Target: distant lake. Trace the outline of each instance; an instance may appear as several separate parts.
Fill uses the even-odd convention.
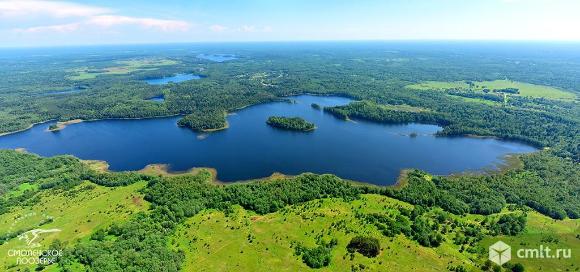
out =
[[[162,85],[170,83],[177,83],[185,81],[193,80],[197,80],[202,78],[202,76],[194,74],[177,74],[173,76],[165,77],[148,79],[142,80],[149,84],[154,85]]]
[[[216,62],[223,62],[237,59],[237,57],[233,55],[229,54],[201,54],[197,55],[197,58],[208,60]]]
[[[158,96],[152,97],[145,100],[156,102],[161,103],[165,101],[165,99],[164,95],[160,95]]]
[[[78,93],[88,88],[85,86],[76,86],[67,90],[67,89],[59,91],[51,91],[44,93],[41,94],[43,95],[62,95],[69,94]]]
[[[330,173],[349,179],[383,185],[394,184],[401,170],[407,168],[417,168],[436,174],[446,174],[496,168],[506,154],[533,152],[535,148],[519,143],[486,138],[452,137],[436,137],[432,134],[440,130],[439,126],[418,124],[398,125],[384,125],[361,121],[344,121],[311,107],[312,102],[324,106],[343,105],[349,103],[349,99],[338,97],[324,97],[304,95],[291,98],[297,103],[278,102],[252,106],[228,116],[229,129],[208,134],[195,132],[175,125],[179,117],[138,120],[105,120],[75,124],[55,133],[45,131],[50,123],[38,125],[27,131],[0,137],[0,148],[8,149],[21,148],[45,156],[71,154],[83,159],[104,160],[108,162],[111,170],[137,170],[154,163],[168,163],[173,171],[186,170],[193,167],[216,167],[220,181],[233,181],[264,177],[276,172],[293,175],[305,172]],[[265,122],[270,115],[299,116],[316,124],[317,130],[307,133],[285,131],[269,127]]]

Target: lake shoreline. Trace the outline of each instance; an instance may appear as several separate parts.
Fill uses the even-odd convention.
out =
[[[85,121],[81,119],[74,119],[72,120],[61,122],[57,122],[54,128],[49,127],[46,131],[52,132],[56,132],[61,130],[65,128],[69,125],[76,124],[83,122]]]
[[[366,186],[370,186],[382,188],[387,188],[401,189],[407,185],[407,174],[417,168],[411,168],[401,169],[397,178],[392,184],[377,184],[370,182],[360,181],[344,178],[332,173],[315,173],[307,171],[294,175],[285,174],[276,170],[271,174],[267,176],[231,181],[223,181],[218,179],[219,172],[216,168],[210,167],[199,167],[195,166],[187,170],[175,171],[171,170],[170,164],[157,163],[155,164],[149,164],[138,170],[118,171],[110,170],[108,162],[103,160],[86,160],[78,159],[87,165],[92,169],[99,172],[113,173],[132,172],[155,176],[160,176],[169,177],[191,175],[196,175],[203,171],[210,171],[212,183],[223,186],[228,185],[257,182],[265,182],[269,181],[295,177],[306,174],[325,175],[333,175],[344,181],[353,185]],[[476,176],[481,175],[488,176],[496,174],[503,174],[510,170],[518,169],[523,167],[522,163],[519,157],[522,154],[507,154],[501,158],[502,162],[498,163],[496,169],[482,169],[478,171],[469,171],[453,173],[442,175],[430,174],[431,176],[446,177]],[[24,152],[31,153],[29,151],[19,149],[18,152]]]
[[[82,120],[82,122],[92,122],[113,120],[140,120],[159,119],[175,117],[179,116],[183,117],[192,113],[188,113],[184,114],[180,113],[178,114],[162,115],[158,116],[144,117],[125,117],[113,118],[91,119],[73,119],[76,120]],[[59,119],[51,119],[44,121],[38,122],[31,124],[27,127],[19,130],[12,131],[0,133],[0,137],[18,133],[26,131],[33,128],[33,127],[51,122],[57,121]],[[246,109],[251,107],[269,103],[283,102],[283,97],[278,97],[282,99],[278,100],[274,99],[270,101],[260,102],[255,104],[251,104],[239,107],[227,112],[225,116],[229,115],[234,114],[238,111]],[[207,131],[203,130],[198,132],[213,132],[223,130],[229,128],[229,123],[228,125],[218,129],[212,129]],[[69,121],[63,121],[65,123]],[[300,96],[299,94],[295,96]]]
[[[55,119],[50,119],[52,120],[43,121],[30,124],[28,127],[18,130],[7,132],[0,133],[0,137],[5,136],[22,132],[32,129],[35,126],[44,124],[55,121]]]
[[[229,123],[226,121],[225,125],[223,127],[212,129],[203,129],[199,132],[204,132],[209,133],[225,130],[229,128]]]
[[[203,171],[208,171],[211,175],[211,182],[214,184],[224,186],[244,183],[261,182],[291,178],[306,174],[325,175],[333,175],[344,181],[353,185],[400,189],[407,185],[407,175],[410,171],[422,169],[410,168],[401,169],[397,178],[390,184],[376,184],[371,182],[355,180],[341,177],[332,173],[315,173],[308,171],[293,175],[287,174],[277,171],[267,176],[245,179],[230,181],[223,181],[218,179],[219,172],[216,168],[210,167],[201,167],[195,166],[185,170],[172,171],[170,164],[164,163],[147,164],[143,168],[136,170],[111,170],[108,162],[104,160],[99,160],[81,159],[73,155],[69,155],[77,159],[94,171],[105,173],[116,173],[129,172],[138,173],[155,176],[163,176],[167,177],[189,175],[196,175]],[[496,174],[504,174],[508,171],[522,168],[523,164],[520,158],[522,154],[506,154],[491,168],[486,168],[472,171],[456,172],[443,175],[429,174],[433,176],[446,177],[477,176],[479,175],[488,176]],[[23,148],[17,148],[13,151],[33,154],[43,158],[47,158],[50,156],[43,156],[27,150]],[[540,150],[531,153],[542,152]]]
[[[106,122],[82,125],[63,133],[45,133],[47,125],[36,127],[33,133],[26,133],[0,141],[1,148],[12,149],[22,147],[42,155],[71,154],[84,159],[98,159],[108,161],[116,171],[134,171],[155,163],[167,163],[165,167],[156,166],[156,170],[170,174],[182,173],[198,166],[209,166],[220,170],[219,178],[226,183],[263,179],[273,172],[296,174],[308,172],[333,174],[344,179],[359,181],[364,184],[393,185],[403,169],[420,169],[438,175],[451,175],[466,171],[481,173],[488,169],[497,169],[497,165],[505,164],[506,158],[500,157],[508,153],[529,153],[538,150],[527,145],[494,141],[438,139],[433,133],[442,128],[432,125],[410,124],[386,126],[369,122],[352,125],[322,113],[311,108],[312,101],[327,106],[348,104],[351,99],[340,97],[323,98],[309,95],[294,97],[295,103],[282,103],[291,99],[269,97],[265,100],[277,102],[246,110],[224,113],[226,123],[223,127],[198,131],[180,128],[176,122],[182,114],[136,118],[117,118],[86,120],[75,119],[56,123],[58,131],[77,123],[113,120],[154,120],[139,122]],[[273,116],[292,116],[312,121],[317,130],[312,133],[282,133],[270,128],[262,121]],[[206,140],[210,133],[224,130],[228,131],[219,133]],[[96,144],[88,148],[83,147],[87,140]],[[467,155],[465,149],[482,156]],[[413,132],[426,137],[410,137]],[[287,163],[284,158],[294,158]]]

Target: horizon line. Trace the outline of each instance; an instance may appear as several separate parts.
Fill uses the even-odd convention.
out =
[[[430,42],[467,43],[545,43],[572,44],[580,44],[580,40],[566,40],[516,39],[318,39],[302,40],[298,39],[296,40],[233,40],[211,41],[187,41],[165,42],[133,42],[119,43],[71,44],[43,45],[0,46],[0,50],[7,49],[31,49],[54,48],[82,47],[131,46],[162,45],[176,45],[199,44],[233,44],[288,43],[323,43],[327,42],[340,43],[360,43],[365,42],[388,43],[407,42],[426,43]]]

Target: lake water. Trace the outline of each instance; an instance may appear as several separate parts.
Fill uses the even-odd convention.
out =
[[[237,57],[233,55],[229,54],[201,54],[197,55],[197,58],[208,60],[216,62],[223,62],[237,59]]]
[[[227,181],[244,180],[269,176],[274,172],[294,175],[304,172],[332,173],[344,178],[384,185],[393,184],[403,168],[419,168],[435,174],[444,174],[493,168],[502,162],[502,158],[505,154],[531,152],[536,149],[523,144],[489,139],[458,137],[449,138],[432,136],[441,128],[437,126],[416,124],[402,125],[384,125],[359,121],[342,121],[311,107],[311,103],[327,106],[348,104],[349,98],[305,96],[292,97],[297,103],[280,102],[257,105],[238,111],[228,117],[229,129],[209,134],[199,133],[176,126],[178,117],[138,120],[105,120],[75,124],[55,133],[45,131],[50,123],[38,125],[27,131],[0,137],[0,148],[24,148],[31,152],[46,156],[61,154],[71,154],[83,159],[106,160],[112,170],[136,170],[153,163],[168,163],[173,171],[187,170],[192,167],[210,167],[218,169],[218,180]],[[269,127],[265,122],[270,115],[299,116],[316,124],[317,130],[307,133],[286,131]],[[417,137],[410,137],[410,133],[417,133]]]
[[[88,88],[85,86],[76,86],[67,90],[57,91],[51,91],[41,94],[44,95],[61,95],[78,93]]]
[[[197,80],[202,78],[202,76],[194,74],[177,74],[169,77],[155,78],[142,80],[144,81],[151,85],[162,85],[170,83],[177,83],[185,81],[193,80]]]
[[[152,97],[145,100],[156,102],[161,103],[165,101],[165,99],[164,95],[160,95],[158,96]]]

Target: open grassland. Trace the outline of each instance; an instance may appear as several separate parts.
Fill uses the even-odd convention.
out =
[[[16,197],[20,196],[29,190],[35,191],[38,189],[38,185],[34,184],[26,183],[22,183],[14,190],[9,192],[7,196],[8,197]]]
[[[153,59],[143,59],[139,60],[133,60],[119,61],[117,62],[118,66],[113,66],[101,69],[91,69],[87,67],[75,69],[70,71],[72,74],[67,79],[80,81],[81,80],[93,79],[100,75],[117,75],[128,74],[136,71],[155,70],[162,66],[166,66],[178,64],[178,62],[174,60],[166,59],[161,59],[157,60]]]
[[[411,205],[392,199],[376,195],[366,195],[362,199],[349,202],[338,199],[315,200],[302,205],[290,206],[278,212],[260,216],[236,206],[228,215],[221,212],[208,210],[190,219],[180,226],[171,242],[176,249],[184,250],[186,254],[185,271],[259,271],[267,267],[281,271],[304,271],[309,269],[298,256],[294,255],[293,243],[300,243],[309,247],[315,247],[317,236],[325,239],[338,238],[338,244],[332,251],[331,264],[320,271],[345,271],[365,267],[371,271],[380,271],[388,268],[394,271],[405,271],[413,268],[424,271],[439,271],[445,269],[448,263],[460,263],[464,257],[459,254],[450,255],[451,248],[444,246],[435,249],[423,247],[401,235],[393,238],[384,237],[374,226],[361,224],[354,214],[361,209],[368,213],[379,212],[397,207],[407,207]],[[356,253],[352,259],[345,247],[356,234],[362,234],[380,238],[383,251],[377,258],[369,258]]]
[[[443,243],[437,248],[424,247],[404,236],[386,237],[373,225],[362,223],[356,214],[391,213],[401,208],[411,208],[410,204],[383,196],[373,195],[363,195],[362,199],[346,202],[341,199],[328,199],[311,201],[301,205],[290,206],[277,212],[261,216],[245,210],[238,206],[226,213],[208,209],[181,224],[170,241],[172,247],[184,251],[186,256],[184,271],[258,271],[266,267],[280,271],[304,271],[309,269],[294,252],[297,244],[314,247],[318,239],[329,240],[333,238],[338,239],[338,245],[331,250],[332,258],[329,266],[319,271],[355,271],[359,270],[376,271],[446,271],[448,267],[460,264],[469,270],[478,271],[477,265],[481,265],[486,259],[488,245],[500,239],[514,245],[521,243],[532,245],[539,245],[546,235],[556,236],[558,240],[553,246],[578,248],[580,241],[573,234],[578,232],[580,220],[570,220],[556,221],[534,212],[529,212],[527,232],[514,237],[488,237],[477,246],[478,252],[463,251],[462,247],[453,243],[453,239],[458,233],[453,230],[448,232]],[[381,253],[375,258],[369,258],[357,253],[351,256],[347,251],[346,246],[355,235],[371,236],[380,239]],[[525,265],[527,271],[537,271],[541,268],[559,269],[564,271],[574,263],[570,260],[561,262],[529,259],[519,262]],[[479,224],[485,217],[477,215],[469,215],[462,217],[454,215],[454,220]]]
[[[142,182],[123,187],[105,187],[86,182],[70,190],[63,191],[53,190],[47,190],[40,193],[36,202],[31,205],[21,205],[7,213],[0,215],[0,235],[11,233],[21,233],[35,228],[50,229],[59,229],[60,231],[41,235],[37,241],[45,248],[53,241],[57,239],[66,243],[72,244],[77,240],[86,238],[97,229],[107,226],[114,222],[123,222],[136,212],[147,210],[149,205],[138,191],[144,187],[146,183]],[[13,238],[0,246],[0,271],[6,271],[13,267],[15,259],[7,255],[8,250],[26,248],[25,241]],[[24,267],[20,266],[13,269]]]
[[[437,247],[422,246],[410,237],[400,234],[389,237],[374,224],[364,220],[365,216],[374,214],[393,215],[419,208],[408,203],[385,196],[373,194],[363,194],[358,199],[325,198],[287,206],[275,212],[259,214],[236,205],[224,210],[205,209],[177,225],[167,241],[167,247],[184,253],[183,271],[262,271],[266,268],[277,271],[307,271],[311,270],[295,252],[298,245],[313,249],[323,241],[337,240],[337,244],[331,250],[330,265],[317,270],[324,271],[446,271],[451,267],[461,267],[471,271],[478,271],[487,258],[487,247],[500,239],[515,248],[512,254],[515,262],[523,264],[527,271],[576,271],[577,259],[516,259],[515,250],[524,247],[537,247],[542,244],[555,248],[571,248],[574,253],[580,249],[580,219],[554,220],[526,208],[521,209],[511,206],[494,215],[454,215],[437,208],[427,211],[424,216],[436,221],[441,215],[445,217],[438,228],[443,235],[443,242]],[[37,228],[50,229],[56,228],[61,231],[43,235],[39,241],[44,246],[57,239],[71,245],[87,243],[90,235],[114,222],[126,222],[139,211],[149,210],[150,206],[143,198],[140,190],[147,186],[142,180],[132,185],[116,187],[104,187],[86,182],[67,190],[51,189],[39,192],[39,199],[31,205],[21,205],[7,213],[0,215],[0,230],[15,232]],[[485,229],[484,239],[468,246],[454,243],[455,237],[468,236],[464,230],[468,226],[484,226],[489,219],[508,214],[520,214],[527,213],[526,231],[515,236],[490,236]],[[380,243],[381,253],[375,258],[366,257],[358,253],[350,254],[346,248],[352,238],[359,235],[377,238]],[[24,242],[15,237],[0,246],[0,270],[16,271],[26,266],[13,266],[13,260],[5,254],[9,249],[22,247]],[[87,161],[93,169],[107,169],[105,164]],[[152,167],[148,173],[156,176],[165,169]],[[48,266],[45,271],[62,271],[57,265]],[[87,268],[75,263],[71,268],[82,270]]]
[[[548,86],[538,85],[514,81],[508,80],[496,80],[492,81],[475,81],[471,86],[465,81],[448,82],[428,81],[407,86],[407,88],[419,90],[449,90],[453,89],[460,90],[471,90],[481,92],[485,89],[493,90],[511,88],[519,89],[521,96],[525,96],[541,98],[562,99],[572,100],[576,98],[575,94],[563,90]]]

